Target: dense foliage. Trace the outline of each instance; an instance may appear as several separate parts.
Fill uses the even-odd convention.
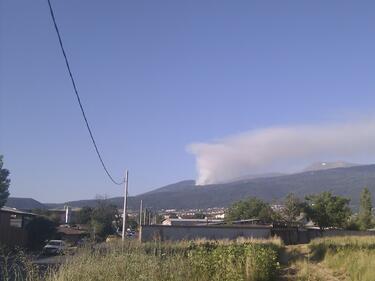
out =
[[[306,211],[309,217],[322,229],[329,227],[344,227],[349,219],[351,211],[348,205],[350,200],[339,196],[335,196],[328,192],[321,192],[323,193],[307,196],[306,200],[308,204]]]
[[[39,249],[44,245],[46,240],[53,238],[56,232],[56,224],[47,218],[40,216],[38,216],[34,218],[26,225],[26,227],[28,238],[28,248],[33,249]]]
[[[255,197],[249,197],[248,199],[236,202],[229,207],[226,213],[226,217],[225,217],[227,221],[232,221],[250,219],[260,219],[268,222],[272,221],[274,213],[271,208],[269,204]]]
[[[37,214],[46,218],[47,218],[53,222],[57,225],[60,224],[61,219],[61,215],[60,215],[57,213],[50,210],[44,209],[34,209],[33,208],[32,213]]]
[[[6,202],[9,195],[9,191],[10,179],[8,178],[9,176],[9,170],[3,168],[3,157],[4,156],[0,155],[0,208],[4,206]]]
[[[371,194],[368,188],[364,188],[361,194],[360,199],[360,206],[358,218],[359,220],[359,225],[362,230],[366,230],[372,227],[373,226],[372,219],[372,205]]]
[[[117,229],[121,226],[120,220],[117,209],[114,205],[109,204],[106,200],[99,200],[96,209],[95,207],[92,211],[90,223],[94,234],[96,239],[104,239],[108,235],[112,234],[116,232],[116,227]]]
[[[93,208],[85,206],[86,207],[81,208],[77,213],[75,219],[75,223],[80,224],[89,224],[91,221],[92,214],[93,212]]]

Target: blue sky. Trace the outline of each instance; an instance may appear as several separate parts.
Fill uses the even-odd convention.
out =
[[[196,177],[195,159],[185,148],[193,142],[204,142],[255,129],[271,126],[309,124],[336,121],[355,115],[370,114],[374,107],[375,39],[375,1],[101,1],[51,0],[81,96],[95,136],[106,163],[116,178],[121,178],[126,168],[130,169],[130,194],[138,194],[154,188],[180,180]],[[2,1],[0,11],[0,152],[4,155],[5,165],[11,172],[11,196],[32,197],[43,202],[62,202],[68,200],[93,198],[98,194],[113,196],[121,195],[123,188],[112,185],[107,179],[96,157],[74,96],[45,0],[25,1]]]

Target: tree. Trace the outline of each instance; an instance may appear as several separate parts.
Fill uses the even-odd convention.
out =
[[[45,241],[51,239],[55,235],[56,231],[56,225],[50,220],[45,217],[41,216],[36,216],[38,217],[34,217],[26,226],[26,228],[28,239],[28,247],[31,249],[38,249],[42,247],[45,243]]]
[[[345,226],[345,229],[348,230],[356,230],[356,231],[360,230],[361,227],[360,226],[358,218],[355,214],[351,216],[350,217]]]
[[[113,224],[118,218],[115,216],[118,214],[116,206],[108,204],[106,200],[98,200],[98,206],[93,210],[91,218],[91,225],[95,235],[100,239],[104,239],[108,235],[115,233],[115,228]]]
[[[366,230],[372,227],[372,205],[371,194],[368,188],[364,188],[362,192],[361,191],[360,202],[359,215],[358,217],[359,221],[360,229],[365,230]]]
[[[60,215],[49,210],[45,209],[34,209],[31,211],[35,214],[37,214],[46,218],[53,222],[56,225],[60,224],[60,222],[61,218]]]
[[[348,205],[351,199],[344,198],[339,196],[334,196],[329,192],[324,192],[316,195],[312,195],[305,197],[308,204],[306,208],[306,212],[309,218],[311,219],[322,229],[329,227],[343,227],[347,222],[351,214],[351,211]]]
[[[4,168],[3,167],[3,157],[4,156],[0,155],[0,208],[4,206],[6,202],[9,195],[9,191],[8,191],[10,183],[10,179],[8,177],[10,173],[8,172],[10,171]]]
[[[284,219],[288,222],[292,222],[296,221],[296,219],[304,209],[304,202],[303,202],[297,197],[292,193],[291,193],[286,196],[286,197],[284,201],[284,207],[281,213],[282,213],[283,220]]]
[[[238,201],[228,208],[225,216],[227,221],[243,220],[248,219],[260,219],[266,221],[272,221],[273,212],[269,204],[255,197],[250,197],[247,199],[242,201]]]
[[[78,212],[77,212],[75,220],[75,223],[80,224],[89,224],[91,221],[92,214],[93,212],[93,208],[84,206],[86,207],[81,208]]]

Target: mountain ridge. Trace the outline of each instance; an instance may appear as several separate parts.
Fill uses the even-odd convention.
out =
[[[339,168],[347,168],[357,166],[363,166],[363,165],[352,163],[344,161],[334,161],[336,162],[320,161],[322,162],[317,162],[313,163],[302,170],[302,172],[315,171],[321,170],[325,170]]]
[[[214,184],[202,186],[196,186],[194,180],[187,180],[164,186],[148,192],[127,198],[130,210],[139,210],[140,199],[145,207],[159,210],[162,209],[204,209],[214,207],[227,207],[232,203],[249,196],[255,196],[260,198],[269,202],[279,202],[289,193],[293,193],[302,198],[308,194],[319,193],[325,191],[330,191],[337,195],[344,196],[350,198],[352,205],[358,205],[361,190],[366,186],[371,192],[373,196],[373,201],[375,198],[375,165],[362,165],[358,166],[344,167],[311,171],[306,171],[294,174],[265,178],[259,178],[244,180],[221,184]],[[92,206],[96,205],[97,199],[91,200],[80,200],[63,203],[43,204],[49,208],[60,208],[67,204],[73,207]],[[110,203],[114,204],[120,208],[123,203],[123,197],[108,198]]]

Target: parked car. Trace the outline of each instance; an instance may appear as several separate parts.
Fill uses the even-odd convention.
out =
[[[44,246],[43,250],[43,254],[48,255],[54,255],[63,254],[65,249],[66,249],[66,245],[64,241],[60,240],[51,240]]]

